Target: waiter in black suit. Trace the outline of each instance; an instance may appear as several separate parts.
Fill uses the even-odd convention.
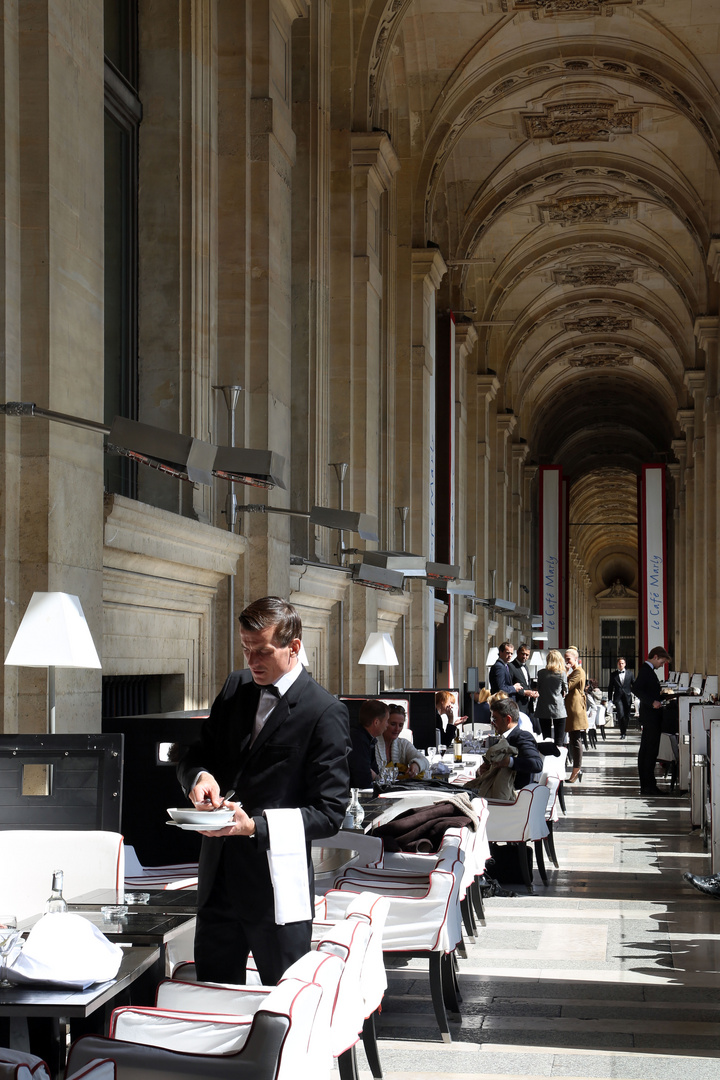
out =
[[[511,699],[515,700],[522,687],[520,683],[513,680],[510,669],[510,661],[515,650],[508,640],[499,645],[497,661],[491,666],[489,674],[490,689],[492,694],[502,691],[508,694]]]
[[[231,827],[204,833],[200,858],[195,959],[199,980],[243,984],[248,953],[252,951],[263,984],[276,984],[288,966],[311,949],[311,920],[276,925],[273,889],[268,862],[269,833],[264,811],[275,808],[300,808],[304,828],[310,897],[312,892],[311,840],[331,836],[342,823],[349,797],[348,756],[350,745],[347,708],[310,678],[298,659],[301,640],[301,621],[294,607],[278,597],[267,597],[250,605],[240,615],[240,636],[248,669],[231,673],[204,723],[200,741],[189,748],[177,769],[180,781],[194,806],[211,809],[223,804],[221,793],[235,788],[238,800],[227,804],[235,810]]]
[[[511,679],[516,683],[520,683],[522,689],[516,692],[516,700],[520,708],[530,716],[535,734],[541,734],[541,729],[539,721],[534,715],[535,701],[539,695],[532,687],[527,665],[530,655],[530,649],[522,643],[518,648],[516,657],[508,665]]]
[[[639,715],[642,731],[638,759],[638,766],[641,794],[646,796],[661,795],[655,780],[655,766],[659,749],[661,730],[661,689],[656,670],[671,660],[668,653],[662,646],[656,646],[651,650],[647,660],[642,666],[631,688],[633,693],[640,701]]]
[[[614,704],[619,724],[621,741],[626,738],[632,695],[631,688],[634,678],[633,672],[627,669],[625,657],[617,657],[617,669],[611,673],[608,688],[608,699]]]

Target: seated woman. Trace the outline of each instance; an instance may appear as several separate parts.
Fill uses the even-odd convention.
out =
[[[442,690],[435,693],[436,717],[436,742],[439,735],[441,744],[447,747],[453,744],[459,726],[468,720],[468,716],[455,717],[456,696],[452,691]]]
[[[400,737],[406,721],[406,715],[404,707],[395,703],[389,706],[389,718],[382,737],[376,740],[375,753],[377,771],[390,762],[399,765],[405,766],[408,774],[415,776],[429,768],[429,763],[423,755],[418,752],[410,740]]]

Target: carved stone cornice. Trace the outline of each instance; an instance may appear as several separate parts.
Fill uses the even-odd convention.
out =
[[[679,425],[686,437],[686,440],[691,437],[691,434],[694,427],[695,417],[695,413],[694,409],[679,409],[676,414]]]
[[[698,393],[704,393],[706,381],[706,374],[704,370],[693,369],[685,371],[683,381],[690,394],[694,395]]]
[[[707,258],[708,266],[716,282],[720,282],[720,238],[713,237],[710,241]]]
[[[291,602],[330,612],[337,602],[344,599],[353,582],[352,575],[346,569],[315,565],[306,562],[301,565],[290,564],[290,576]]]
[[[601,315],[597,316],[582,316],[576,319],[566,320],[564,324],[566,332],[576,332],[582,334],[609,333],[617,333],[630,330],[632,326],[632,319],[608,315]]]
[[[607,193],[589,193],[558,197],[537,204],[542,222],[558,224],[562,227],[586,224],[613,224],[623,220],[629,220],[636,217],[638,204],[637,200]]]
[[[447,271],[447,266],[439,250],[434,248],[412,249],[412,264],[413,280],[416,282],[428,280],[429,284],[436,290],[440,287],[443,278]]]
[[[485,396],[486,401],[490,402],[494,400],[500,387],[500,382],[496,374],[492,373],[478,373],[476,377],[476,382],[477,390]]]
[[[350,137],[351,141],[351,154],[352,166],[355,171],[365,169],[374,173],[382,189],[387,190],[400,167],[400,163],[391,141],[385,132],[353,132]]]
[[[517,423],[517,416],[511,412],[509,413],[504,412],[496,414],[496,424],[498,431],[506,435],[510,435],[513,431]]]
[[[456,347],[460,350],[464,350],[469,357],[478,339],[478,334],[477,330],[472,322],[465,323],[461,322],[456,324],[455,329],[455,333]]]
[[[523,465],[531,449],[527,443],[514,443],[510,446],[514,464],[521,466]]]
[[[612,135],[632,134],[637,125],[639,110],[620,110],[616,101],[608,100],[582,100],[546,103],[542,113],[526,113],[522,115],[527,137],[531,139],[548,139],[554,144],[590,141],[608,141]]]
[[[711,344],[717,343],[720,326],[720,319],[716,316],[700,316],[695,320],[694,327],[694,334],[698,342],[699,348],[706,352]]]
[[[595,286],[611,287],[621,284],[628,284],[634,282],[636,274],[635,268],[624,268],[611,263],[591,263],[586,265],[574,266],[555,271],[553,275],[556,284],[562,286],[570,285],[574,287]]]

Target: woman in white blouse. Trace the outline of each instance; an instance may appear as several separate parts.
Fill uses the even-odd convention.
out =
[[[406,717],[405,709],[401,705],[393,704],[390,707],[389,718],[384,732],[376,741],[376,759],[378,766],[378,773],[382,766],[390,762],[397,764],[406,765],[409,775],[415,775],[429,768],[429,763],[425,757],[419,753],[409,739],[399,737],[405,725]]]

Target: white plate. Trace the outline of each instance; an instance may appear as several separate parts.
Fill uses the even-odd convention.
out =
[[[210,825],[197,825],[180,823],[170,820],[165,823],[187,831],[214,831],[228,827],[232,822],[219,824],[214,826]]]
[[[227,825],[233,820],[234,812],[229,809],[222,809],[215,811],[201,810],[191,807],[183,807],[181,808],[168,808],[167,811],[171,819],[177,823],[192,825],[201,825],[205,828],[205,822],[209,816],[215,817],[216,821],[224,821]],[[214,828],[219,826],[215,825]]]

